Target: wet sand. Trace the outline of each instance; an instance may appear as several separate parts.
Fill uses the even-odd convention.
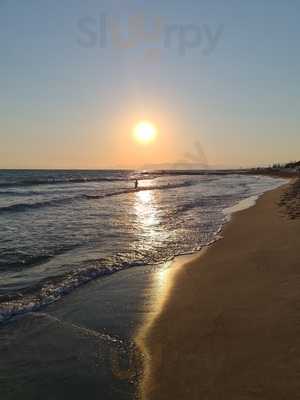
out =
[[[135,398],[136,385],[140,372],[140,360],[133,343],[133,337],[137,328],[145,318],[155,312],[155,295],[158,284],[156,279],[157,273],[165,267],[157,265],[132,268],[94,281],[80,288],[61,300],[41,310],[11,320],[0,329],[0,400],[47,400],[84,399],[127,400]]]
[[[300,392],[300,201],[300,186],[299,181],[267,193],[250,209],[236,213],[223,231],[223,238],[208,248],[196,259],[178,267],[170,274],[168,287],[157,315],[145,324],[137,339],[145,355],[146,367],[141,389],[142,398],[149,400],[170,399],[240,399],[297,399]]]

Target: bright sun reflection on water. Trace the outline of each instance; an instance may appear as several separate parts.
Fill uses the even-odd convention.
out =
[[[155,248],[155,242],[161,242],[167,236],[167,232],[161,230],[160,219],[161,218],[158,206],[159,201],[158,196],[160,194],[153,190],[143,190],[135,193],[135,199],[134,208],[136,216],[136,222],[137,234],[143,238],[143,246],[146,250],[147,247]],[[169,268],[173,261],[167,261],[162,265],[156,267],[153,276],[153,294],[154,298],[160,299],[164,298],[163,294],[166,290],[168,280]]]
[[[152,238],[158,234],[158,229],[155,229],[159,224],[160,221],[159,218],[156,199],[153,191],[140,191],[135,194],[136,198],[135,199],[135,209],[139,234],[144,234],[151,235],[147,238],[151,240]]]

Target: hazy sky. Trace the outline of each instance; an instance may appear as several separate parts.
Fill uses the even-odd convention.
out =
[[[251,0],[206,0],[97,1],[93,0],[0,0],[0,168],[81,168],[132,167],[158,163],[175,163],[181,161],[206,161],[211,165],[244,166],[299,159],[300,72],[300,0]],[[157,126],[158,134],[156,141],[147,146],[135,142],[132,137],[132,128],[137,121],[148,119]]]

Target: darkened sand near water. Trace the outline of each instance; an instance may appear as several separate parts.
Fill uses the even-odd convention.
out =
[[[136,339],[145,355],[145,372],[141,387],[142,398],[151,400],[174,399],[297,399],[300,392],[300,275],[299,271],[300,259],[299,247],[300,223],[299,181],[291,184],[264,194],[254,207],[235,214],[232,221],[225,227],[222,234],[223,238],[208,248],[197,258],[176,268],[170,279],[170,284],[166,290],[165,298],[155,317],[147,321]]]

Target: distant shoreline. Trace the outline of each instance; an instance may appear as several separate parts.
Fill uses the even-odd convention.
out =
[[[55,168],[51,169],[45,168],[0,168],[0,172],[34,172],[84,172],[116,172],[114,173],[123,172],[131,172],[134,174],[138,173],[139,175],[144,176],[151,175],[156,173],[162,175],[207,175],[230,175],[234,174],[249,175],[261,175],[275,177],[291,178],[296,177],[294,178],[300,177],[300,171],[294,171],[290,169],[258,168],[254,168],[224,169],[220,168],[212,169],[214,168],[202,169],[138,169],[124,168],[100,169],[94,168],[90,169],[72,168],[73,169]]]

